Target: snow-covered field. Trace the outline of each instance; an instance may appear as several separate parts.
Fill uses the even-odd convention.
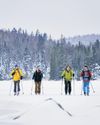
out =
[[[61,90],[62,86],[64,89],[64,83],[63,86],[61,85],[62,81],[43,81],[42,84],[42,88],[43,90],[41,95],[35,95],[33,91],[33,94],[31,94],[31,89],[35,82],[29,81],[21,81],[21,87],[22,91],[20,95],[18,96],[14,96],[13,93],[13,82],[11,81],[0,81],[0,125],[68,125],[100,125],[100,82],[99,80],[97,81],[91,81],[95,91],[95,93],[94,93],[92,88],[90,85],[90,92],[91,90],[90,96],[87,96],[81,95],[82,86],[82,82],[78,81],[72,82],[72,87],[74,91],[72,91],[72,95],[71,96],[67,95],[67,96],[63,93],[61,96]],[[34,90],[34,85],[32,89]]]

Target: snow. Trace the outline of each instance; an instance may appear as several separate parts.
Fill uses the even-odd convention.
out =
[[[67,125],[65,124],[72,125],[89,125],[87,124],[94,125],[99,125],[100,123],[100,80],[97,80],[91,81],[91,83],[95,91],[95,94],[93,91],[91,85],[90,86],[90,92],[91,90],[90,96],[85,96],[82,94],[81,96],[82,85],[82,81],[72,81],[72,86],[73,92],[72,90],[72,95],[65,95],[64,93],[64,83],[62,86],[62,81],[42,81],[42,91],[41,95],[35,95],[33,90],[33,94],[31,93],[31,89],[32,87],[34,91],[34,82],[30,80],[31,81],[21,81],[21,88],[22,90],[19,96],[14,96],[13,93],[13,81],[9,80],[11,81],[0,81],[0,125],[52,125],[62,125]],[[61,93],[61,89],[63,92],[61,96]]]

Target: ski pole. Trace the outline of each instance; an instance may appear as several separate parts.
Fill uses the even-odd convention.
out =
[[[81,96],[83,92],[82,87],[81,86]]]
[[[32,81],[31,92],[31,96],[33,93],[33,79]]]
[[[61,88],[61,95],[64,93],[62,92],[63,90],[63,79],[62,77]]]
[[[83,83],[82,81],[81,90],[81,94],[79,95],[82,95],[83,91]]]
[[[80,95],[84,94],[83,93],[83,86],[84,82],[82,80],[81,90],[81,94]]]
[[[75,79],[73,77],[73,93],[75,96]]]
[[[94,94],[95,92],[93,85],[91,83],[91,87]]]
[[[12,87],[13,81],[11,79],[10,91],[9,90],[9,95],[11,95]]]
[[[24,94],[23,88],[22,79],[21,82],[22,94]]]
[[[42,89],[42,95],[44,95],[44,91],[43,82],[41,83]]]

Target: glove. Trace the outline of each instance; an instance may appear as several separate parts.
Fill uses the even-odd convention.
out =
[[[73,74],[73,78],[75,76],[74,72]]]
[[[22,81],[23,77],[23,76],[21,76],[20,78]]]
[[[63,80],[63,75],[62,78]]]

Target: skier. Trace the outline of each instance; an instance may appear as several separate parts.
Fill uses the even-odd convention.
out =
[[[90,93],[89,88],[89,83],[92,76],[91,72],[89,70],[88,66],[84,66],[82,72],[80,74],[81,78],[82,76],[83,82],[83,87],[84,95],[90,96],[89,95],[89,91]]]
[[[35,83],[35,94],[40,94],[41,92],[41,81],[43,77],[43,75],[40,69],[39,68],[38,66],[37,68],[33,75],[32,79],[34,79]]]
[[[74,73],[70,66],[68,66],[70,65],[66,66],[65,70],[63,71],[61,75],[62,77],[63,79],[64,77],[65,83],[65,94],[67,95],[68,92],[70,96],[71,92],[71,89],[72,91],[71,84],[72,78],[74,77]]]
[[[14,83],[14,95],[19,95],[20,89],[20,81],[23,77],[23,75],[22,70],[17,66],[19,65],[15,65],[15,68],[12,70],[11,75],[13,79]]]

